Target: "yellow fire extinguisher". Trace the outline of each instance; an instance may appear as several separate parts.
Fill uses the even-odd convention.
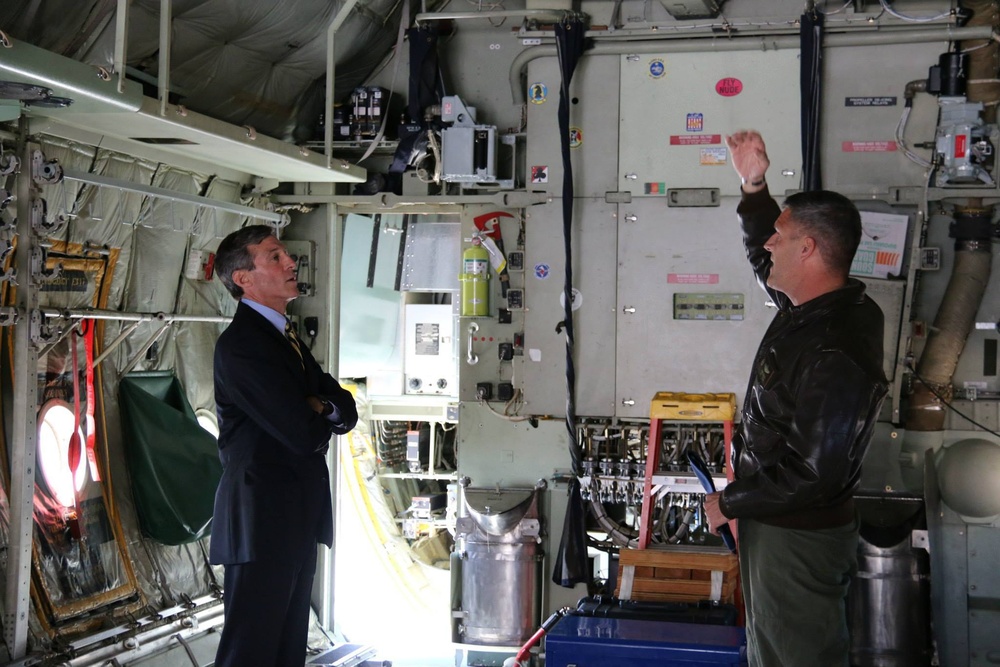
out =
[[[477,234],[472,237],[472,245],[464,251],[462,259],[463,271],[460,277],[461,285],[461,316],[489,316],[489,288],[490,270],[489,254],[483,246],[481,237]]]

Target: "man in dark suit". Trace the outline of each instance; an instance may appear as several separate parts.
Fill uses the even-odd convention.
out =
[[[215,395],[220,426],[219,445],[223,474],[216,495],[210,554],[211,563],[225,565],[224,592],[225,621],[215,663],[216,667],[302,667],[305,661],[310,603],[318,542],[332,546],[332,509],[329,474],[325,458],[332,434],[345,434],[358,420],[354,397],[325,372],[289,327],[284,313],[288,303],[298,296],[295,262],[268,226],[248,226],[226,237],[219,246],[215,266],[220,279],[239,304],[233,320],[216,343],[214,363]]]

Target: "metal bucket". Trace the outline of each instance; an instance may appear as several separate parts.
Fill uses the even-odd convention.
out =
[[[896,545],[885,548],[875,546],[863,538],[859,540],[858,559],[858,572],[852,581],[848,598],[848,614],[851,638],[851,665],[855,667],[925,667],[931,665],[932,655],[930,619],[930,575],[929,556],[925,551],[910,547],[910,535],[907,531],[905,538]]]
[[[480,490],[466,489],[464,509],[457,522],[456,555],[461,561],[461,608],[456,640],[461,643],[496,646],[518,646],[531,637],[539,625],[542,551],[539,545],[539,527],[536,490]]]

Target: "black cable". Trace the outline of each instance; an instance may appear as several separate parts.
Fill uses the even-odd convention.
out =
[[[1000,437],[999,433],[977,422],[960,411],[956,408],[944,397],[928,382],[921,377],[909,361],[906,366],[921,383],[930,390],[932,394],[940,400],[943,405],[954,412],[959,416],[986,432],[998,437]]]
[[[574,475],[582,475],[582,458],[576,436],[574,342],[573,309],[572,228],[574,188],[569,131],[570,99],[569,88],[576,66],[586,47],[584,24],[577,18],[565,19],[556,25],[556,47],[561,76],[560,96],[557,113],[560,130],[563,181],[562,202],[565,270],[564,275],[564,319],[562,323],[566,338],[566,372],[567,394],[566,425]]]
[[[586,47],[585,26],[578,16],[564,19],[555,26],[556,46],[561,78],[560,96],[557,113],[560,132],[562,164],[564,169],[562,200],[565,270],[564,295],[564,320],[559,327],[565,327],[566,343],[566,375],[567,391],[566,426],[573,473],[569,488],[569,500],[562,535],[551,580],[559,586],[571,587],[578,583],[591,581],[586,546],[586,509],[581,498],[580,479],[582,472],[582,457],[576,429],[573,313],[572,234],[573,204],[573,177],[569,136],[570,83],[577,64]]]
[[[801,51],[800,74],[801,116],[801,134],[803,169],[802,189],[806,191],[821,190],[820,129],[820,117],[822,105],[822,43],[824,28],[824,14],[813,11],[804,13],[800,19],[800,41]]]

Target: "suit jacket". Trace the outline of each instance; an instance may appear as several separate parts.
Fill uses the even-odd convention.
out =
[[[220,432],[218,442],[223,472],[216,494],[210,554],[212,564],[232,564],[269,560],[293,561],[313,555],[317,542],[332,545],[332,517],[331,488],[325,456],[332,435],[346,433],[358,422],[354,397],[321,368],[304,345],[302,362],[283,333],[250,306],[240,302],[233,320],[216,343],[214,359],[214,381]],[[333,403],[340,410],[340,423],[334,423],[312,410],[307,403],[307,395],[317,395]]]

